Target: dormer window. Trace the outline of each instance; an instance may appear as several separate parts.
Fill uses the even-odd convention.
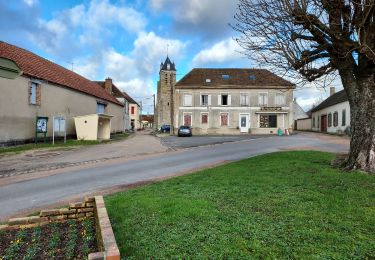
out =
[[[210,84],[211,83],[211,79],[208,78],[204,81],[208,84]]]
[[[230,80],[230,75],[224,74],[223,76],[222,74],[222,79],[228,80],[229,78]]]
[[[167,69],[170,70],[170,64],[167,64]]]
[[[256,76],[254,75],[250,75],[249,78],[251,80],[256,80]]]

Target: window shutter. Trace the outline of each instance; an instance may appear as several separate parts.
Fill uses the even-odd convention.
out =
[[[221,105],[221,95],[218,95],[218,105]]]
[[[231,95],[228,95],[228,106],[232,105],[231,104]]]
[[[208,105],[211,106],[211,95],[208,95]]]
[[[259,94],[258,99],[258,105],[263,105],[263,101],[262,94]]]
[[[37,85],[36,86],[36,103],[39,107],[41,104],[41,85],[39,84]]]
[[[200,98],[200,106],[202,106],[203,102],[202,104],[203,95],[201,93]]]
[[[28,85],[29,86],[28,90],[29,104],[31,104],[32,89],[32,82],[30,81],[29,80]]]

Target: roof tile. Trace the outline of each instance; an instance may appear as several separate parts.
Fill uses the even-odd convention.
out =
[[[0,57],[6,58],[15,62],[21,69],[24,75],[40,79],[84,93],[119,105],[122,105],[117,99],[105,91],[104,89],[94,82],[89,80],[78,74],[63,67],[26,50],[4,42],[0,40]]]
[[[207,89],[212,88],[250,88],[295,88],[296,85],[264,69],[251,69],[229,68],[211,69],[213,68],[195,68],[186,75],[178,82],[176,84],[176,88],[203,88]]]

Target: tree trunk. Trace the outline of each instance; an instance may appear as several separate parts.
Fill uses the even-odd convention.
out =
[[[346,169],[358,169],[374,173],[375,171],[375,91],[374,74],[356,80],[357,88],[349,90],[344,86],[347,90],[351,113],[351,133],[350,154],[346,164]]]

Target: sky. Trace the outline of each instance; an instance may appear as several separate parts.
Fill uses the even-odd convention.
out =
[[[156,93],[157,81],[159,77],[160,63],[164,61],[167,55],[176,63],[178,81],[193,68],[257,68],[257,64],[245,57],[240,46],[235,42],[236,32],[228,25],[236,23],[233,18],[237,9],[237,0],[85,0],[81,1],[73,0],[0,0],[0,40],[22,47],[86,77],[92,80],[103,80],[108,77],[112,78],[115,85],[128,93],[138,102],[142,101],[144,113],[153,113],[153,105],[152,95]],[[294,94],[299,104],[306,110],[315,102],[328,96],[329,90],[313,88],[297,88]]]

